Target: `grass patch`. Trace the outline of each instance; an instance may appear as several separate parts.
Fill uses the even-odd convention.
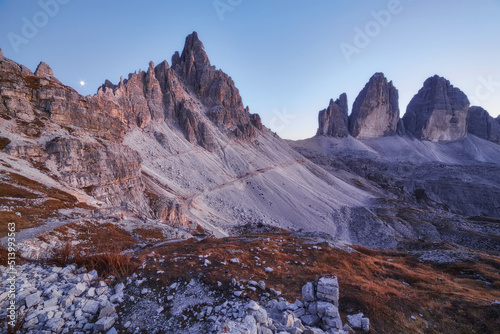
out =
[[[314,280],[316,275],[331,274],[339,277],[340,291],[340,310],[345,322],[346,315],[361,311],[370,317],[373,333],[495,333],[500,326],[500,307],[492,306],[491,301],[500,300],[500,261],[496,256],[482,255],[476,263],[459,263],[444,265],[421,263],[413,256],[403,253],[378,251],[356,246],[357,252],[351,253],[331,248],[325,244],[313,246],[288,233],[265,233],[256,235],[220,239],[210,238],[199,241],[193,239],[146,250],[141,256],[146,262],[146,275],[157,277],[165,284],[178,280],[188,281],[197,276],[206,283],[216,285],[217,280],[223,283],[221,289],[227,289],[232,278],[239,280],[263,280],[267,286],[282,291],[285,298],[291,301],[301,297],[301,288],[307,282]],[[248,290],[248,295],[258,301],[258,293]],[[231,258],[238,258],[240,263],[229,263]],[[265,272],[264,267],[274,268],[272,272]],[[160,276],[155,275],[158,270],[166,271]],[[212,263],[204,267],[205,258]],[[476,278],[483,277],[485,282]]]
[[[133,234],[134,233],[143,239],[163,239],[164,237],[161,229],[159,228],[145,229],[147,228],[136,228],[134,229],[133,230]]]

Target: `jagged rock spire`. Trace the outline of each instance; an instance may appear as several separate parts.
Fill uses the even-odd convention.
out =
[[[377,138],[385,136],[395,135],[397,131],[397,126],[399,119],[398,91],[393,85],[392,81],[388,82],[383,73],[375,73],[370,79],[356,99],[353,105],[353,109],[349,119],[349,129],[352,136],[361,139]]]
[[[46,78],[50,78],[53,77],[53,72],[49,65],[42,61],[43,62],[40,62],[35,71],[34,75],[40,77]]]
[[[331,98],[328,108],[320,111],[318,117],[319,127],[317,131],[317,136],[327,136],[340,138],[344,138],[348,136],[348,115],[347,96],[344,92],[335,102]]]

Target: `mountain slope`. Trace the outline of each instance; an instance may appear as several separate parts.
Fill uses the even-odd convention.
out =
[[[231,78],[211,65],[197,34],[187,36],[183,53],[173,55],[171,68],[166,61],[156,66],[150,63],[148,70],[131,74],[116,86],[107,80],[95,96],[83,97],[57,80],[46,63],[41,63],[35,74],[26,68],[2,56],[0,60],[1,120],[2,137],[5,142],[0,158],[6,165],[9,159],[20,159],[26,162],[15,171],[21,174],[36,168],[45,176],[37,181],[56,183],[60,189],[69,189],[88,205],[103,208],[127,208],[146,218],[158,219],[167,224],[180,224],[191,228],[197,224],[219,236],[228,235],[234,227],[250,223],[270,224],[295,229],[319,230],[357,242],[364,242],[351,237],[348,224],[351,216],[346,208],[362,208],[369,203],[371,195],[327,173],[291,149],[288,144],[262,126],[258,117],[245,108]]]

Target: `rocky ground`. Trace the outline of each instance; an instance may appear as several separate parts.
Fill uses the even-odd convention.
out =
[[[496,301],[500,300],[500,263],[497,256],[444,244],[415,245],[412,252],[384,252],[350,246],[323,234],[295,233],[250,226],[240,232],[246,236],[217,239],[190,239],[165,243],[130,244],[120,260],[108,258],[104,267],[96,260],[103,248],[97,254],[78,258],[74,253],[78,248],[47,262],[25,260],[16,266],[18,316],[22,323],[21,333],[202,333],[361,333],[369,327],[372,333],[448,333],[471,332],[494,333],[499,324],[500,307]],[[2,285],[0,301],[4,318],[9,300],[8,285]],[[6,281],[8,268],[2,267],[2,281]]]

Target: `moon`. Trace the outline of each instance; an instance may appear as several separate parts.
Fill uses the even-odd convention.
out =
[[[84,81],[80,81],[80,85],[83,86],[85,85],[85,82]]]

